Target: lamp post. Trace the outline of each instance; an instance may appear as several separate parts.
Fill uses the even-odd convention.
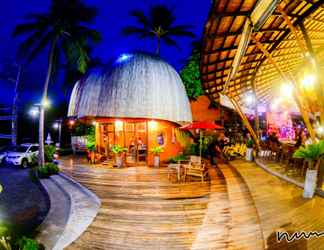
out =
[[[56,130],[58,130],[58,147],[59,149],[61,144],[61,140],[62,124],[63,119],[62,121],[62,119],[58,119],[58,121],[57,119],[53,125],[53,128]]]
[[[34,140],[36,136],[35,129],[36,131],[36,119],[39,115],[39,106],[35,105],[33,105],[33,107],[29,110],[29,114],[32,118],[33,122],[32,128],[33,126],[32,133],[32,139],[34,142]]]

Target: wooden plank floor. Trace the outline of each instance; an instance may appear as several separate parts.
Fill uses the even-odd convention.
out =
[[[71,161],[63,161],[63,171],[97,194],[102,201],[102,206],[95,220],[79,239],[66,249],[173,249],[224,249],[228,240],[229,217],[228,208],[228,199],[225,181],[216,174],[212,184],[208,182],[202,183],[198,182],[180,183],[170,182],[167,177],[167,172],[165,168],[157,169],[142,167],[135,167],[124,169],[113,169],[94,167],[85,167]]]
[[[278,243],[274,234],[278,231],[287,231],[291,232],[300,231],[308,231],[315,230],[320,232],[324,232],[324,199],[317,196],[311,200],[302,198],[302,190],[297,187],[269,174],[260,168],[254,163],[248,163],[244,161],[235,161],[230,164],[237,169],[246,182],[255,203],[260,218],[262,229],[267,245],[268,249],[312,249],[320,250],[324,249],[324,237],[318,238],[313,238],[309,240],[303,240],[295,241],[289,244],[284,241]]]
[[[178,183],[168,180],[166,168],[157,169],[142,167],[134,167],[122,169],[112,169],[95,166],[86,166],[81,162],[73,160],[63,160],[63,171],[97,194],[102,202],[102,206],[95,220],[90,226],[68,249],[153,249],[181,249],[206,250],[228,249],[232,250],[275,249],[324,249],[324,238],[296,241],[290,244],[284,242],[278,243],[275,238],[277,230],[290,232],[304,230],[311,230],[324,231],[324,199],[317,197],[312,200],[302,199],[302,190],[275,177],[262,170],[253,163],[248,163],[244,161],[232,161],[231,166],[221,163],[217,169],[210,169],[211,181],[203,184],[199,182]]]
[[[224,164],[219,164],[219,167],[226,179],[227,186],[230,203],[231,221],[230,236],[230,240],[228,249],[234,250],[235,249],[264,249],[264,241],[262,232],[262,228],[260,226],[260,220],[255,206],[246,184],[239,174],[229,166]]]

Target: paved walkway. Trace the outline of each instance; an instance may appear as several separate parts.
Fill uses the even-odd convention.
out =
[[[218,169],[210,169],[211,181],[203,184],[199,182],[177,183],[168,180],[166,168],[155,169],[143,167],[136,167],[121,169],[111,169],[98,166],[90,166],[74,160],[64,160],[64,172],[74,178],[97,194],[102,202],[102,206],[95,220],[82,236],[66,249],[202,249],[244,249],[248,250],[259,249],[324,249],[324,238],[295,241],[289,244],[284,241],[278,243],[276,239],[276,231],[288,231],[313,230],[324,231],[324,199],[317,197],[312,200],[304,200],[301,195],[302,190],[275,177],[264,171],[255,164],[242,161],[232,161],[231,165],[221,164]]]
[[[43,190],[38,183],[32,182],[29,173],[29,169],[23,169],[11,167],[0,166],[0,182],[4,189],[2,193],[0,193],[0,224],[4,222],[13,225],[17,229],[21,230],[26,233],[30,232],[42,222],[48,212],[49,206],[49,202],[47,194]]]

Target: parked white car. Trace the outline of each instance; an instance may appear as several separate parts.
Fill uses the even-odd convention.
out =
[[[26,143],[18,146],[12,147],[8,153],[7,151],[6,162],[7,164],[11,164],[16,166],[20,166],[24,168],[26,168],[34,162],[37,157],[39,148],[38,144],[34,144]]]

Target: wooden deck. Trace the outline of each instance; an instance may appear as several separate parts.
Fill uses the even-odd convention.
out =
[[[301,249],[307,245],[308,249],[322,249],[323,239],[313,239],[308,242],[300,241],[291,246],[278,245],[275,238],[274,232],[279,229],[296,230],[324,230],[324,200],[319,198],[309,201],[301,199],[301,190],[283,182],[260,169],[254,164],[241,161],[232,162],[232,166],[221,164],[218,169],[210,169],[211,181],[203,184],[199,182],[178,183],[168,180],[166,168],[155,169],[144,167],[135,167],[124,169],[112,169],[100,167],[84,166],[78,162],[65,160],[63,171],[97,194],[102,201],[102,206],[94,222],[68,249],[166,249],[216,249],[244,249],[248,250],[259,249]]]

